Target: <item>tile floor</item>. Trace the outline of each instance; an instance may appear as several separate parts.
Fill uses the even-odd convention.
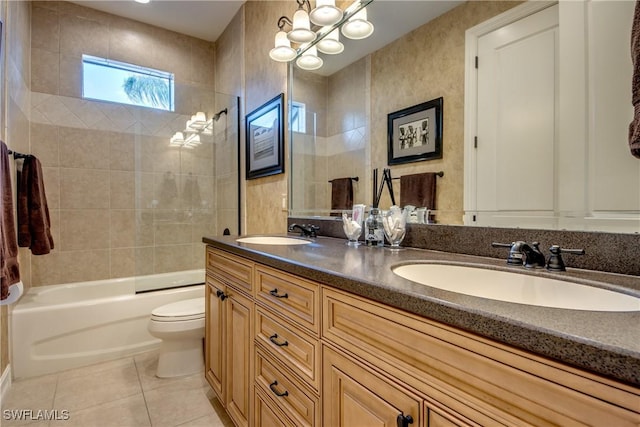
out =
[[[175,379],[160,379],[155,376],[157,352],[150,352],[131,357],[35,378],[14,381],[1,406],[0,425],[4,426],[91,427],[141,427],[145,426],[190,427],[229,427],[234,426],[215,397],[202,373]],[[27,420],[12,419],[11,410],[31,410],[32,413],[21,411],[27,416]],[[57,415],[58,420],[38,420],[38,411],[47,410],[49,415]]]

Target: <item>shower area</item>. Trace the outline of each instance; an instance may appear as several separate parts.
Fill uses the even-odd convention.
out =
[[[148,108],[32,93],[31,144],[35,155],[42,160],[56,249],[49,255],[30,257],[32,286],[61,284],[203,269],[205,265],[203,235],[239,234],[238,177],[238,97],[182,87],[176,83],[176,92],[190,91],[198,97],[192,114],[157,110]],[[140,279],[136,292],[172,287],[173,283],[152,283]],[[204,113],[204,125],[193,125],[193,118]],[[89,123],[79,120],[79,116],[98,119]],[[57,147],[57,153],[51,151],[51,146]],[[179,133],[184,140],[176,140]]]
[[[205,269],[203,235],[239,234],[239,174],[238,170],[239,98],[219,90],[216,76],[221,72],[216,61],[216,44],[68,2],[36,2],[13,8],[17,23],[9,34],[9,44],[18,46],[9,52],[23,76],[9,79],[9,116],[19,134],[11,138],[15,150],[34,155],[41,161],[55,247],[51,254],[33,257],[28,250],[21,250],[21,263],[25,284],[32,287],[142,276]],[[165,109],[128,104],[124,101],[93,96],[86,85],[87,65],[99,60],[130,64],[143,70],[160,70],[173,78],[171,107]],[[93,82],[104,89],[109,83],[106,77]],[[135,287],[137,292],[151,290],[147,284]],[[158,289],[172,285],[159,283]]]

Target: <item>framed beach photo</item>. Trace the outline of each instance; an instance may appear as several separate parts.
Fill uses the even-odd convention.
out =
[[[246,180],[253,179],[285,172],[284,171],[284,94],[281,93],[246,116]]]
[[[405,109],[388,114],[388,164],[391,165],[442,158],[442,118],[443,98],[441,97]]]

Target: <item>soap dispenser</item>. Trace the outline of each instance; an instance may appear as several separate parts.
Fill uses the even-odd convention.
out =
[[[367,246],[378,247],[384,247],[384,232],[381,213],[377,207],[371,207],[369,211],[369,215],[366,220],[365,225],[366,234],[365,235],[365,241]]]

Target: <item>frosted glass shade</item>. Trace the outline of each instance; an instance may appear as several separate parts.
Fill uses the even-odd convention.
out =
[[[338,54],[344,51],[344,46],[339,40],[339,32],[337,28],[328,34],[321,40],[316,44],[318,50],[323,53],[328,54]]]
[[[299,43],[304,43],[313,41],[316,37],[316,33],[310,30],[310,25],[309,16],[306,11],[302,9],[298,9],[293,16],[293,22],[292,29],[287,36],[289,40]]]
[[[315,24],[323,26],[327,26],[332,25],[338,22],[342,19],[343,14],[342,10],[335,5],[335,0],[316,0],[316,7],[311,11],[309,16],[311,21]]]
[[[305,51],[297,60],[296,63],[299,68],[306,70],[315,70],[320,68],[323,64],[323,60],[317,56],[317,50],[315,46],[313,46]]]
[[[374,30],[373,24],[367,20],[367,16],[366,7],[361,9],[344,23],[341,30],[343,35],[348,38],[357,40],[366,38],[372,34]]]
[[[279,31],[275,37],[275,46],[269,53],[270,58],[276,61],[281,62],[288,62],[294,59],[296,55],[296,50],[291,47],[289,39],[287,37],[287,33],[283,31]]]

